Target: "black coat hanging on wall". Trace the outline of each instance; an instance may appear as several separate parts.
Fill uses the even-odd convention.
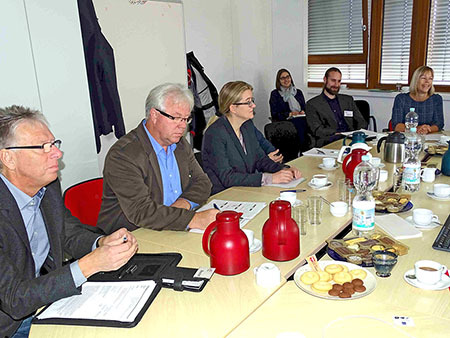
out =
[[[78,4],[87,75],[88,80],[95,136],[96,140],[97,154],[101,150],[100,135],[106,135],[112,132],[114,127],[115,136],[119,138],[125,134],[125,128],[123,119],[121,105],[117,85],[114,57],[113,49],[112,48],[102,33],[95,11],[92,0],[78,0]]]

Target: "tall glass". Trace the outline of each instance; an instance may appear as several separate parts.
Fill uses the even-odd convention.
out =
[[[307,198],[308,212],[308,216],[310,224],[314,226],[321,224],[322,211],[323,205],[323,201],[321,197],[319,196],[311,196]]]
[[[338,179],[337,182],[339,194],[339,200],[347,203],[349,207],[350,208],[351,208],[354,196],[355,196],[355,189],[353,185],[350,180],[346,179]]]
[[[298,205],[294,207],[293,208],[293,218],[297,223],[300,229],[300,234],[302,235],[306,235],[307,212],[306,207],[303,205]]]

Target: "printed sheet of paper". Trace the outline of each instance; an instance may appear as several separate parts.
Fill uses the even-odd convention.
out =
[[[71,319],[84,319],[111,320],[125,322],[133,322],[151,295],[156,286],[154,281],[150,280],[148,281],[118,282],[87,282],[82,285],[82,294],[64,298],[53,303],[47,309],[37,316],[38,319],[58,318]]]
[[[313,148],[303,153],[304,156],[319,157],[328,157],[337,158],[339,153],[339,150],[335,149],[315,148]]]
[[[271,186],[283,188],[287,189],[296,187],[298,185],[306,180],[304,177],[302,177],[300,178],[287,183],[282,183],[274,184],[276,183],[269,184],[266,186]]]
[[[377,132],[364,129],[357,130],[363,132],[368,136],[366,137],[376,137],[376,136],[381,133],[377,133]],[[346,136],[351,135],[357,131],[348,131],[350,132],[343,132],[339,133]],[[383,134],[386,135],[388,134]]]

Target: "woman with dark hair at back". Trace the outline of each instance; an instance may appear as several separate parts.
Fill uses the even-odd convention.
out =
[[[219,110],[223,115],[208,127],[204,135],[202,149],[203,168],[213,185],[212,195],[232,186],[253,186],[257,187],[272,183],[286,183],[301,177],[299,170],[275,162],[266,155],[258,142],[254,126],[251,120],[254,116],[254,110],[255,106],[252,86],[241,80],[224,84],[219,94]]]
[[[419,117],[417,133],[422,134],[426,134],[439,131],[444,128],[443,105],[442,97],[434,92],[433,80],[434,74],[433,69],[427,66],[420,66],[414,73],[411,79],[410,88],[410,92],[398,94],[395,98],[392,110],[392,126],[395,131],[405,132],[405,116],[410,110],[410,108],[414,108]]]
[[[305,116],[305,100],[302,91],[296,88],[290,73],[287,69],[281,69],[277,72],[275,85],[276,89],[271,92],[270,100],[269,101],[272,119],[273,122],[287,120],[293,123],[297,130],[301,150],[304,151],[308,149],[308,145],[306,139],[307,126]]]

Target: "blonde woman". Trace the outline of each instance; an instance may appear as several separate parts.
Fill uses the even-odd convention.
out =
[[[298,169],[282,165],[273,161],[267,156],[259,145],[251,119],[254,117],[254,110],[255,106],[252,86],[242,81],[236,81],[225,84],[219,93],[219,109],[223,115],[206,130],[203,140],[202,152],[203,168],[213,184],[212,195],[232,186],[259,186],[271,183],[287,183],[294,179],[300,178],[301,174]]]
[[[392,126],[395,131],[405,132],[405,116],[410,110],[410,108],[414,108],[419,117],[417,132],[420,134],[427,134],[432,132],[436,132],[442,129],[444,125],[443,108],[443,103],[442,98],[439,94],[435,94],[433,83],[434,74],[433,69],[427,66],[418,67],[411,78],[410,93],[402,93],[396,96],[392,111]]]

